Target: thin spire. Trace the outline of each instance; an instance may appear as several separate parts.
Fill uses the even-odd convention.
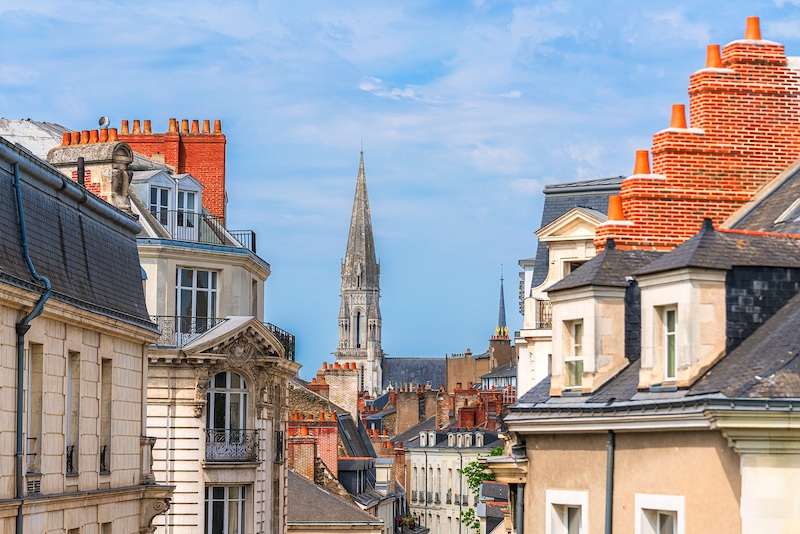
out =
[[[503,267],[501,263],[501,276],[499,308],[498,324],[496,330],[495,338],[502,339],[508,339],[509,335],[506,319],[504,299],[504,286]]]
[[[364,155],[362,149],[360,156],[358,175],[346,252],[342,275],[342,289],[379,289],[379,272],[377,264],[365,174]]]

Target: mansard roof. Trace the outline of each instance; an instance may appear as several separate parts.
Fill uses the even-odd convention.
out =
[[[39,274],[48,278],[52,284],[53,298],[106,315],[154,329],[149,320],[142,287],[142,275],[135,239],[139,226],[131,217],[89,192],[83,187],[29,152],[0,138],[0,157],[6,169],[18,162],[30,255]],[[3,170],[0,174],[0,261],[0,276],[4,281],[35,291],[43,291],[43,286],[33,281],[24,257],[13,174]]]
[[[386,390],[389,386],[400,387],[405,383],[421,384],[425,385],[429,381],[431,389],[436,390],[446,385],[446,359],[438,357],[424,358],[386,357],[383,361],[383,380],[382,389]]]
[[[364,166],[363,151],[360,156],[359,168],[345,258],[342,268],[342,289],[379,289],[379,267],[377,263]]]
[[[289,524],[338,524],[353,526],[368,524],[378,526],[383,524],[380,520],[353,504],[347,502],[343,499],[328,492],[316,484],[291,470],[288,470],[288,497],[287,520]]]

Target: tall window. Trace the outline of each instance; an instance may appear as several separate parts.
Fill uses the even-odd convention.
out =
[[[39,473],[41,468],[43,405],[43,344],[30,343],[30,349],[29,378],[27,410],[28,419],[27,450],[27,473]]]
[[[169,196],[170,190],[162,187],[151,186],[150,191],[150,201],[149,210],[159,221],[163,225],[167,225],[169,212]]]
[[[666,308],[663,312],[664,336],[664,380],[675,380],[676,376],[676,366],[677,318],[677,312],[676,308]]]
[[[78,470],[80,423],[80,402],[81,394],[80,390],[81,380],[81,355],[77,352],[69,351],[67,361],[67,407],[66,414],[67,418],[66,469],[66,474],[77,474]]]
[[[112,393],[112,360],[107,358],[102,358],[101,363],[100,415],[101,420],[100,431],[100,472],[110,472],[111,436]]]
[[[569,349],[568,355],[565,360],[566,366],[567,381],[566,383],[568,387],[578,387],[582,386],[583,370],[583,325],[582,321],[573,321],[568,323]]]
[[[362,316],[359,310],[356,315],[356,348],[361,348],[362,326]]]
[[[257,459],[257,442],[247,429],[247,387],[243,378],[236,373],[228,371],[216,375],[207,394],[208,412],[207,421],[206,460],[213,461],[253,461]]]
[[[232,486],[230,487],[206,487],[205,494],[205,534],[245,534],[246,486]]]
[[[218,273],[213,271],[177,268],[177,303],[178,315],[182,318],[179,322],[179,332],[184,335],[204,332],[209,328],[214,325],[217,314],[217,299]]]
[[[174,231],[174,238],[193,240],[197,238],[197,219],[198,215],[195,206],[195,193],[186,191],[178,191],[176,217],[176,227]]]

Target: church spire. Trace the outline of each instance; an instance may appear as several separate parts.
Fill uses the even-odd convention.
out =
[[[501,276],[499,308],[498,324],[496,330],[495,339],[509,339],[509,334],[506,319],[504,297],[504,280],[501,265]]]
[[[357,181],[345,258],[342,268],[342,289],[379,289],[379,268],[376,257],[364,165],[363,150],[360,154],[360,161]]]

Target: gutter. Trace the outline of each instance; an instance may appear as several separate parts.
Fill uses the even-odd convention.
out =
[[[45,303],[52,294],[52,288],[49,279],[38,274],[33,264],[29,253],[19,170],[19,163],[13,163],[13,170],[21,237],[24,256],[32,277],[45,285],[45,290],[32,310],[16,324],[17,344],[17,394],[16,411],[15,496],[19,501],[16,520],[16,534],[23,534],[23,501],[24,497],[23,486],[23,424],[24,402],[24,386],[25,336],[30,328],[30,321],[37,317],[42,313]]]

